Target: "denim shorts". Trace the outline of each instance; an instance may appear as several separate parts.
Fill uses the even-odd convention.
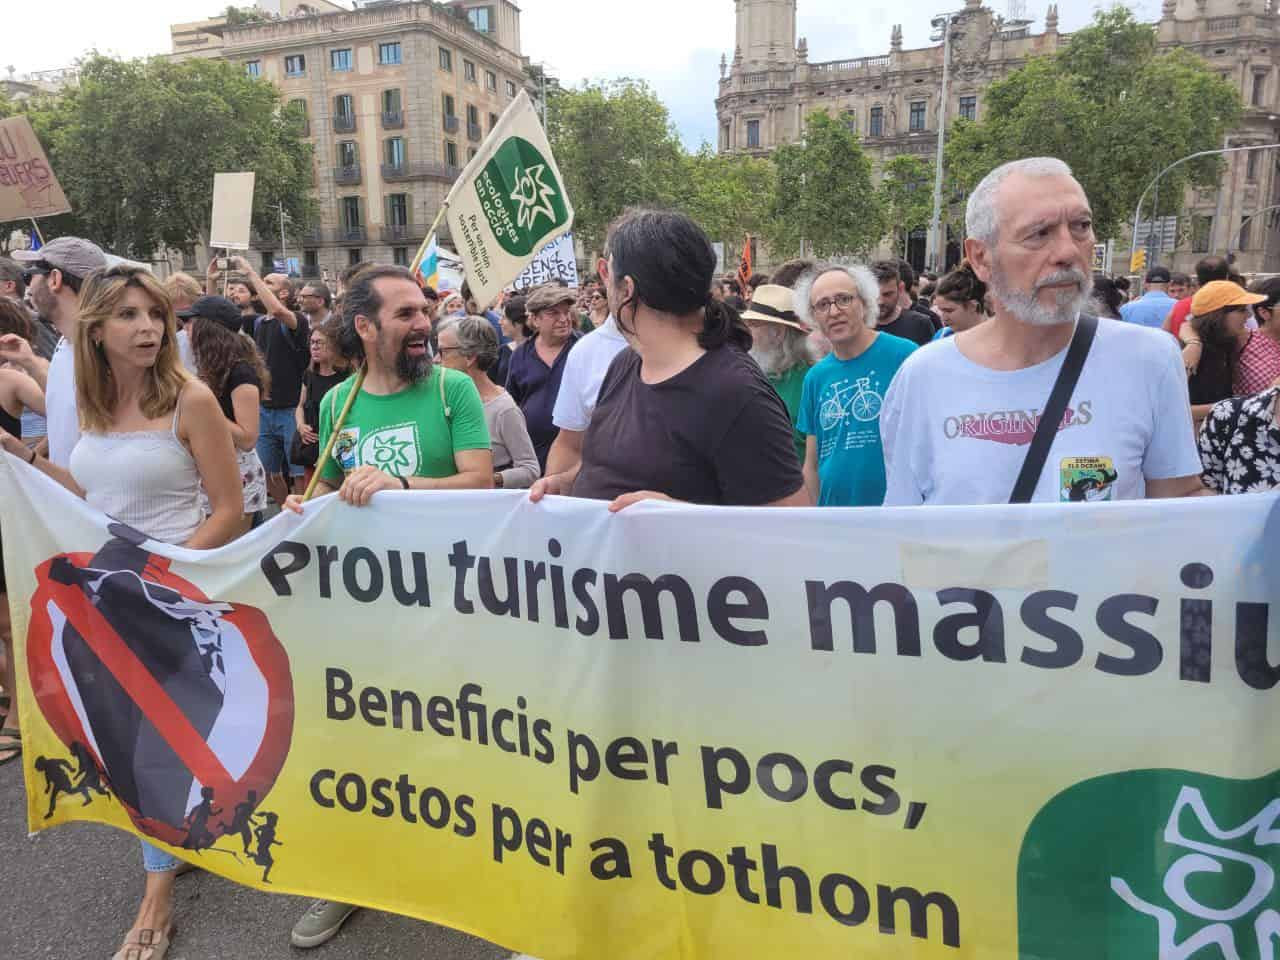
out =
[[[182,862],[168,853],[142,840],[141,845],[142,849],[144,870],[149,873],[167,872],[175,870]]]
[[[268,477],[283,474],[301,477],[304,471],[302,466],[291,465],[288,460],[289,451],[296,431],[295,408],[270,408],[263,406],[260,410],[259,434],[256,447],[259,458]]]

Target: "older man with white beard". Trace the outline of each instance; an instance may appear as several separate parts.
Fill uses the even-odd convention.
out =
[[[972,193],[967,205],[965,253],[976,275],[990,287],[995,314],[990,321],[916,352],[902,367],[886,396],[880,423],[887,467],[887,505],[1113,500],[1188,496],[1201,492],[1200,463],[1193,436],[1186,378],[1175,344],[1158,330],[1081,315],[1090,294],[1090,261],[1094,238],[1089,200],[1065,163],[1053,158],[1030,158],[1006,164],[991,172]],[[1032,444],[1052,391],[1066,397],[1063,413],[1046,421],[1042,444]],[[1072,388],[1071,371],[1080,371]]]
[[[753,292],[753,299],[741,316],[751,331],[754,342],[750,353],[784,402],[793,427],[798,459],[803,464],[806,444],[805,436],[797,427],[805,376],[815,361],[808,340],[809,328],[800,321],[794,308],[792,290],[780,285],[762,284]]]

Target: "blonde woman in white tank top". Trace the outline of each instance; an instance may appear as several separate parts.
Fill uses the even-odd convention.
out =
[[[93,273],[84,281],[79,302],[80,317],[74,340],[76,391],[82,437],[71,457],[69,471],[33,454],[9,433],[0,437],[5,450],[26,460],[100,510],[156,540],[198,549],[214,549],[233,539],[241,527],[242,504],[241,485],[229,427],[211,390],[185,372],[178,354],[174,312],[165,291],[149,272],[120,267]],[[179,861],[162,850],[142,842],[146,885],[142,904],[117,958],[162,960],[168,948],[172,924],[172,890]],[[213,511],[205,520],[198,501],[202,481]]]

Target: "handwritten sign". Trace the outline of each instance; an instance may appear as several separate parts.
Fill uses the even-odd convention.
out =
[[[215,249],[248,250],[255,177],[254,172],[236,173],[215,173],[211,222],[210,246]]]
[[[19,115],[0,121],[0,222],[23,219],[46,217],[69,212],[71,208],[26,115]]]
[[[512,290],[525,290],[549,282],[562,282],[573,289],[580,286],[574,252],[573,233],[569,232],[545,245],[528,265],[515,279],[508,288]]]

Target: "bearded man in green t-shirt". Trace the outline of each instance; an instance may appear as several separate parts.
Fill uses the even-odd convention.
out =
[[[366,377],[327,459],[316,465],[320,475],[317,496],[337,490],[342,500],[361,507],[380,491],[491,488],[493,471],[490,439],[479,394],[469,376],[433,363],[427,350],[431,324],[426,297],[409,271],[403,267],[379,266],[360,272],[344,296],[339,348],[351,362],[367,364]],[[354,377],[327,392],[320,409],[319,448],[324,451],[333,426],[356,382]],[[300,510],[300,498],[290,497],[289,508]]]
[[[344,502],[364,507],[381,490],[454,490],[492,487],[493,468],[490,440],[480,396],[469,375],[432,363],[428,350],[431,322],[426,298],[410,272],[403,267],[379,266],[358,273],[345,294],[338,348],[354,365],[367,364],[366,376],[328,458],[316,466],[321,475],[316,495],[337,491]],[[357,907],[334,901],[315,901],[295,926],[290,938],[295,947],[315,947],[334,937]],[[355,384],[354,376],[326,393],[320,410],[319,445],[323,452],[334,424]],[[301,497],[293,495],[285,502],[288,508],[301,513]]]

